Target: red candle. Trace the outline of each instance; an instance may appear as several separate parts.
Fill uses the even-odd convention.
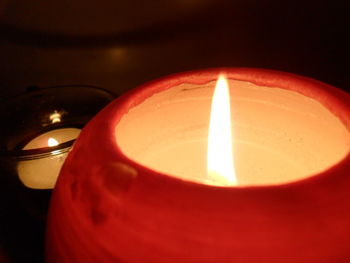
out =
[[[146,84],[118,98],[95,117],[83,130],[64,165],[53,195],[48,221],[47,250],[47,262],[162,262],[177,263],[182,262],[291,263],[350,262],[350,179],[348,175],[350,168],[350,96],[342,91],[318,81],[291,74],[267,70],[226,68],[189,72],[172,75]],[[237,180],[227,184],[209,180],[206,168],[206,154],[211,98],[219,73],[227,77],[231,95],[231,103],[234,164]]]

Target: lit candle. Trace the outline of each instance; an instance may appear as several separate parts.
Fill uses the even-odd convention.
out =
[[[103,110],[84,129],[75,147],[68,157],[53,196],[48,221],[47,262],[118,262],[201,263],[206,262],[235,263],[293,263],[350,262],[350,228],[350,176],[350,96],[342,91],[317,81],[286,73],[254,69],[215,69],[173,75],[147,84],[122,96]],[[219,86],[226,81],[216,79],[223,70],[229,85]],[[226,86],[230,86],[231,100],[228,99]],[[237,181],[232,175],[235,170]],[[217,82],[218,90],[213,92]]]
[[[41,189],[50,189],[54,188],[59,172],[66,158],[69,149],[62,151],[58,150],[52,151],[48,151],[47,154],[41,155],[36,158],[32,156],[34,158],[29,158],[19,161],[17,165],[17,169],[18,175],[22,183],[28,188]],[[62,128],[58,129],[52,130],[42,134],[33,139],[23,147],[23,150],[31,150],[49,147],[54,147],[77,138],[81,130],[77,128]]]

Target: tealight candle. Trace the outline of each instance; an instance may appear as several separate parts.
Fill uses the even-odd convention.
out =
[[[54,188],[61,167],[65,160],[70,147],[62,151],[60,149],[52,150],[48,149],[45,153],[33,158],[28,158],[21,160],[17,163],[17,173],[22,183],[28,188],[41,189],[50,189]],[[49,147],[54,147],[75,139],[77,138],[81,130],[77,128],[60,128],[58,129],[52,130],[42,134],[33,139],[23,147],[23,150],[36,150]]]
[[[268,263],[291,263],[350,262],[350,228],[350,179],[348,175],[350,168],[350,96],[342,91],[317,81],[288,73],[254,69],[213,69],[176,74],[144,85],[120,97],[103,110],[86,126],[65,163],[54,192],[49,213],[47,237],[47,262],[118,262],[201,263],[205,262]],[[224,80],[216,81],[221,72],[227,77],[227,85]],[[213,91],[217,83],[224,83],[224,87]],[[227,86],[230,87],[231,99],[227,99]]]

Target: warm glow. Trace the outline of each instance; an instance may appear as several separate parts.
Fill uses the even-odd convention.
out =
[[[49,138],[48,141],[48,146],[50,147],[57,146],[59,144],[57,140],[53,138]]]
[[[56,123],[61,122],[61,117],[62,117],[60,113],[56,111],[55,112],[51,114],[49,118],[50,118],[51,122],[52,123]]]
[[[226,78],[222,75],[220,75],[217,82],[213,95],[211,108],[209,129],[207,157],[207,182],[212,185],[217,185],[224,186],[237,184],[237,180],[234,169],[232,145],[231,118],[229,88]]]

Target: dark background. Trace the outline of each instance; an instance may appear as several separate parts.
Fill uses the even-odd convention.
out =
[[[344,1],[291,1],[269,0],[265,1],[253,0],[176,0],[129,1],[112,0],[86,1],[0,0],[0,103],[15,95],[25,92],[27,88],[33,86],[44,87],[73,84],[98,86],[119,94],[149,80],[172,73],[201,68],[230,66],[235,67],[253,67],[275,69],[305,75],[333,85],[350,92],[349,55],[349,9]],[[7,223],[12,222],[12,227],[21,229],[12,233],[10,228],[5,231],[7,236],[0,245],[0,262],[40,262],[43,253],[40,244],[42,227],[35,218],[31,224],[31,231],[25,231],[27,219],[2,207],[1,212]],[[11,207],[16,194],[0,185],[0,206]]]
[[[152,79],[171,73],[194,69],[223,66],[268,68],[291,72],[315,78],[344,89],[349,87],[350,78],[348,73],[349,53],[349,9],[346,5],[346,1],[324,1],[232,0],[155,0],[151,1],[135,0],[122,1],[118,0],[82,1],[0,0],[0,89],[0,100],[24,91],[27,86],[36,85],[42,87],[56,85],[79,84],[97,85],[119,93]]]

